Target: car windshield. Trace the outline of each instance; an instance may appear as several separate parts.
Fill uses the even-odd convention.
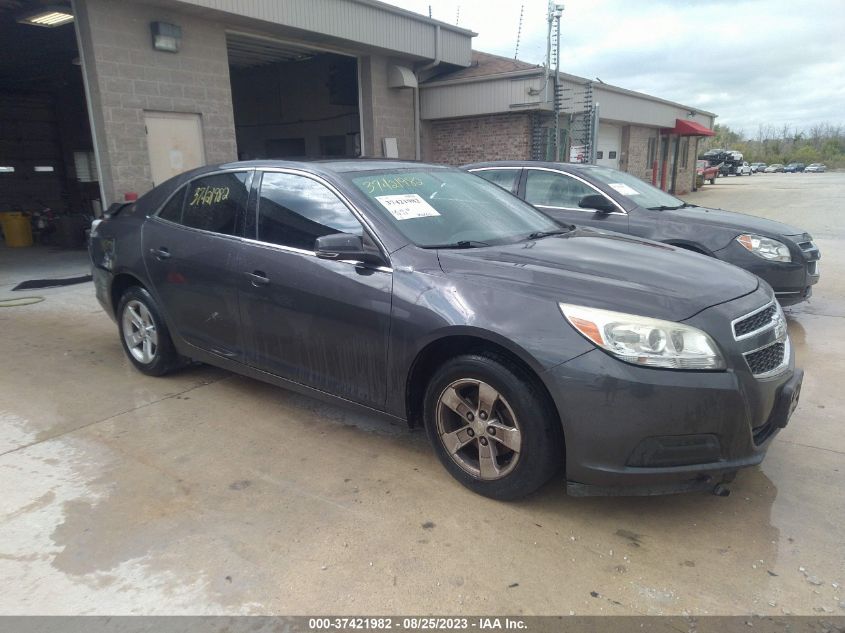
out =
[[[685,202],[657,188],[630,174],[610,168],[598,166],[583,167],[585,174],[607,185],[617,193],[642,207],[652,209],[668,209],[679,208],[685,205]]]
[[[444,169],[410,169],[406,170],[373,171],[360,175],[350,174],[346,177],[371,200],[373,208],[388,220],[407,238],[417,245],[426,248],[448,247],[463,248],[515,242],[545,233],[563,231],[562,227],[535,209],[499,187],[477,176],[463,172]]]

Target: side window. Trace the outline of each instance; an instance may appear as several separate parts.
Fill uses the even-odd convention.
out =
[[[520,169],[491,169],[489,170],[482,170],[473,172],[473,173],[498,186],[512,193],[516,192],[517,185]]]
[[[581,198],[587,195],[596,194],[595,190],[583,183],[573,178],[559,173],[535,170],[529,170],[527,176],[526,183],[525,200],[533,205],[570,208],[578,209]]]
[[[335,194],[322,184],[307,177],[291,174],[267,172],[263,174],[258,205],[258,228],[257,237],[260,241],[312,251],[317,237],[334,233],[344,233],[363,235],[363,228],[357,219]]]
[[[185,194],[185,187],[181,187],[170,199],[164,207],[158,212],[158,217],[176,223],[181,223],[183,205]]]
[[[251,172],[232,172],[213,175],[196,179],[187,185],[187,191],[181,223],[186,226],[228,235],[235,235],[238,216],[244,213],[248,198],[247,184]]]

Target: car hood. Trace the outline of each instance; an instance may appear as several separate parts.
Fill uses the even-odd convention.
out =
[[[741,233],[755,233],[771,237],[799,235],[805,233],[800,229],[783,223],[754,216],[725,210],[700,207],[686,207],[676,210],[669,210],[660,212],[670,218],[687,223],[694,223],[701,225],[715,226],[736,230],[737,235]]]
[[[472,249],[438,251],[441,267],[448,274],[472,278],[473,282],[488,284],[502,291],[502,300],[517,300],[520,293],[544,296],[554,300],[677,321],[686,319],[711,306],[754,292],[759,284],[757,277],[741,269],[714,259],[667,245],[618,234],[578,228],[566,234],[513,244]]]

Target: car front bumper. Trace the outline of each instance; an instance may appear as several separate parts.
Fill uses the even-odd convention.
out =
[[[661,494],[712,489],[723,481],[730,480],[738,470],[761,462],[773,437],[787,424],[800,395],[803,372],[795,368],[794,357],[787,344],[784,365],[772,375],[765,374],[755,377],[744,363],[742,343],[734,341],[721,346],[727,337],[720,331],[717,338],[730,367],[725,371],[691,371],[648,368],[625,363],[597,348],[547,371],[543,377],[556,404],[564,430],[568,489],[572,495],[628,495]],[[689,322],[699,328],[715,316],[729,325],[730,304],[711,308]],[[736,317],[761,306],[770,293],[755,292],[741,302]]]

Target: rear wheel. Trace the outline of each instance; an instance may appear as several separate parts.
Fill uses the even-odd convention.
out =
[[[181,360],[173,345],[169,332],[154,300],[147,290],[137,285],[127,289],[121,297],[117,311],[120,336],[125,353],[134,366],[143,373],[153,376],[161,376],[173,370],[181,364]]]
[[[497,355],[471,354],[451,359],[438,371],[429,384],[425,395],[424,412],[426,431],[439,459],[454,478],[476,493],[500,500],[511,500],[523,497],[536,490],[550,479],[563,463],[562,436],[558,419],[545,394],[525,371]]]

